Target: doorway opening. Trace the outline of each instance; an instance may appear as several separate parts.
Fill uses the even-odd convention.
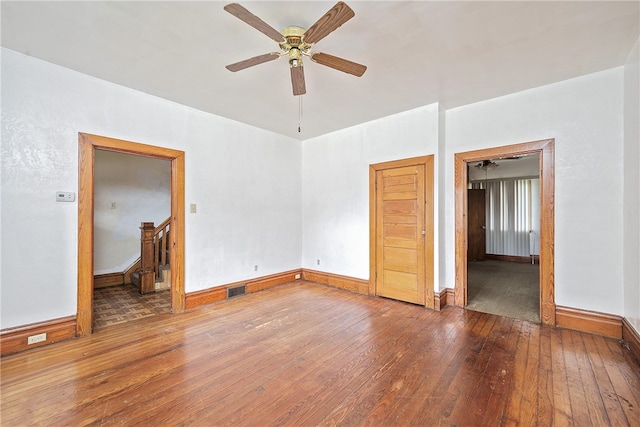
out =
[[[171,313],[170,294],[170,247],[167,242],[170,231],[171,164],[168,160],[96,149],[94,164],[94,273],[93,330],[159,314]],[[145,276],[144,287],[141,279],[143,268],[153,266],[152,281]],[[141,242],[151,246],[153,253],[142,249]],[[146,238],[148,229],[153,228],[153,238]]]
[[[169,254],[169,263],[172,267],[170,271],[170,289],[171,311],[175,313],[184,311],[185,298],[184,285],[184,152],[170,149],[94,135],[79,133],[79,179],[78,202],[78,295],[76,325],[76,336],[82,336],[91,334],[93,326],[94,254],[94,182],[95,150],[102,150],[167,160],[171,162],[171,176],[170,181],[171,205],[170,214],[171,232],[167,240],[171,250]]]
[[[538,153],[497,159],[486,159],[480,162],[467,163],[468,173],[467,208],[468,219],[467,284],[467,309],[540,323],[539,251],[540,219],[539,159]]]
[[[554,139],[544,140],[455,154],[454,158],[455,176],[455,279],[454,299],[456,306],[465,307],[469,304],[469,218],[468,207],[469,167],[488,159],[495,159],[524,156],[534,154],[538,154],[539,180],[540,231],[537,240],[539,247],[539,312],[539,319],[544,324],[555,326],[554,272]]]

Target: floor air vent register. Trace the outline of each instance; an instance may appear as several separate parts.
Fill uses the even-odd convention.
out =
[[[227,299],[243,295],[247,294],[246,293],[246,285],[240,285],[242,286],[230,287],[232,288],[227,288]]]

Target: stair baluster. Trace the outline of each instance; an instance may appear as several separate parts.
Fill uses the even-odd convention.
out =
[[[155,228],[154,235],[155,250],[154,265],[156,275],[156,279],[160,279],[162,276],[162,269],[169,263],[168,257],[170,248],[169,246],[170,218],[168,218]]]

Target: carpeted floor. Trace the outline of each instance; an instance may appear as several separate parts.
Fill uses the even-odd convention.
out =
[[[539,308],[539,265],[491,260],[468,263],[468,288],[467,293],[468,309],[540,323]]]
[[[126,322],[132,320],[155,315],[157,314],[170,312],[170,291],[166,290],[143,295],[139,294],[137,287],[131,284],[94,289],[94,296],[93,306],[94,314],[94,329]]]

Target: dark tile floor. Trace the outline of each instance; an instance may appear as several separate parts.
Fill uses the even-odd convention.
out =
[[[166,290],[144,295],[139,294],[137,287],[131,284],[94,289],[94,296],[93,306],[94,314],[94,329],[96,329],[158,314],[170,312],[170,291]]]

